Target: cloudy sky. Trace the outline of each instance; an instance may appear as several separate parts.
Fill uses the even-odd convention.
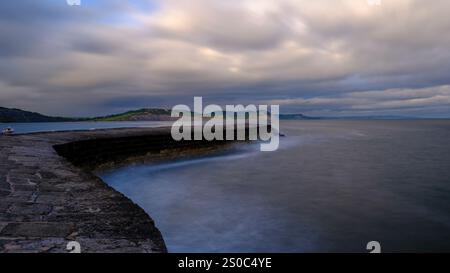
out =
[[[375,0],[139,0],[128,1],[108,0],[83,0],[80,7],[68,6],[65,0],[16,0],[0,2],[0,106],[21,108],[54,115],[85,116],[112,113],[143,107],[170,107],[179,103],[192,104],[194,95],[203,96],[206,103],[281,104],[281,112],[326,116],[393,115],[427,117],[450,117],[450,0],[381,0],[378,6]]]

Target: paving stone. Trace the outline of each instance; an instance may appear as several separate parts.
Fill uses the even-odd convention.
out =
[[[0,181],[0,190],[6,191],[10,191],[11,189],[11,188],[10,184],[5,181]]]
[[[8,223],[0,222],[0,234],[1,232]]]
[[[86,252],[165,252],[166,248],[161,235],[151,218],[140,208],[123,195],[108,186],[99,178],[83,169],[74,166],[64,158],[58,155],[53,146],[83,140],[119,138],[132,136],[163,135],[167,136],[167,129],[113,129],[109,130],[45,133],[0,137],[0,252],[30,253],[43,252],[67,252],[65,247],[69,239],[80,240]]]
[[[8,208],[8,213],[18,215],[47,215],[52,211],[53,207],[51,204],[38,204],[29,202],[25,203],[21,203],[20,202],[12,204]]]
[[[3,198],[10,195],[11,193],[10,191],[6,190],[0,189],[0,197]]]
[[[59,237],[63,238],[67,236],[72,233],[75,229],[75,224],[71,223],[54,223],[46,222],[48,223],[30,222],[25,222],[21,223],[10,223],[6,225],[0,233],[0,236],[23,237],[40,237],[38,238],[47,237]]]

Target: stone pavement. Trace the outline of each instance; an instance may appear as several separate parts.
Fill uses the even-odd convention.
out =
[[[142,129],[111,129],[107,130],[42,133],[8,136],[0,136],[0,252],[67,252],[66,246],[69,241],[76,241],[80,243],[82,252],[166,252],[164,241],[153,221],[143,210],[126,197],[110,187],[92,173],[74,165],[55,151],[54,145],[86,140],[156,135],[168,132],[165,128]]]

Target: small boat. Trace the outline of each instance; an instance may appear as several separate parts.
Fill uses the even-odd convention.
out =
[[[10,135],[14,133],[15,132],[13,128],[9,127],[2,130],[2,132],[3,135]]]

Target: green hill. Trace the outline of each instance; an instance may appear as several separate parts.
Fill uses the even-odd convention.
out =
[[[46,116],[39,113],[31,112],[18,109],[13,109],[0,107],[0,123],[14,123],[37,122],[59,122],[82,121],[164,121],[175,120],[171,116],[171,111],[164,109],[142,109],[130,111],[118,114],[91,118],[74,118],[56,117]]]
[[[155,121],[174,120],[171,116],[171,110],[163,109],[140,109],[138,110],[134,110],[119,114],[111,115],[100,117],[93,118],[92,120],[97,121]]]
[[[21,109],[12,109],[8,108],[0,107],[0,123],[8,123],[13,122],[17,123],[34,122],[59,122],[72,121],[76,121],[77,119],[57,117],[46,116],[38,113],[20,110]]]

